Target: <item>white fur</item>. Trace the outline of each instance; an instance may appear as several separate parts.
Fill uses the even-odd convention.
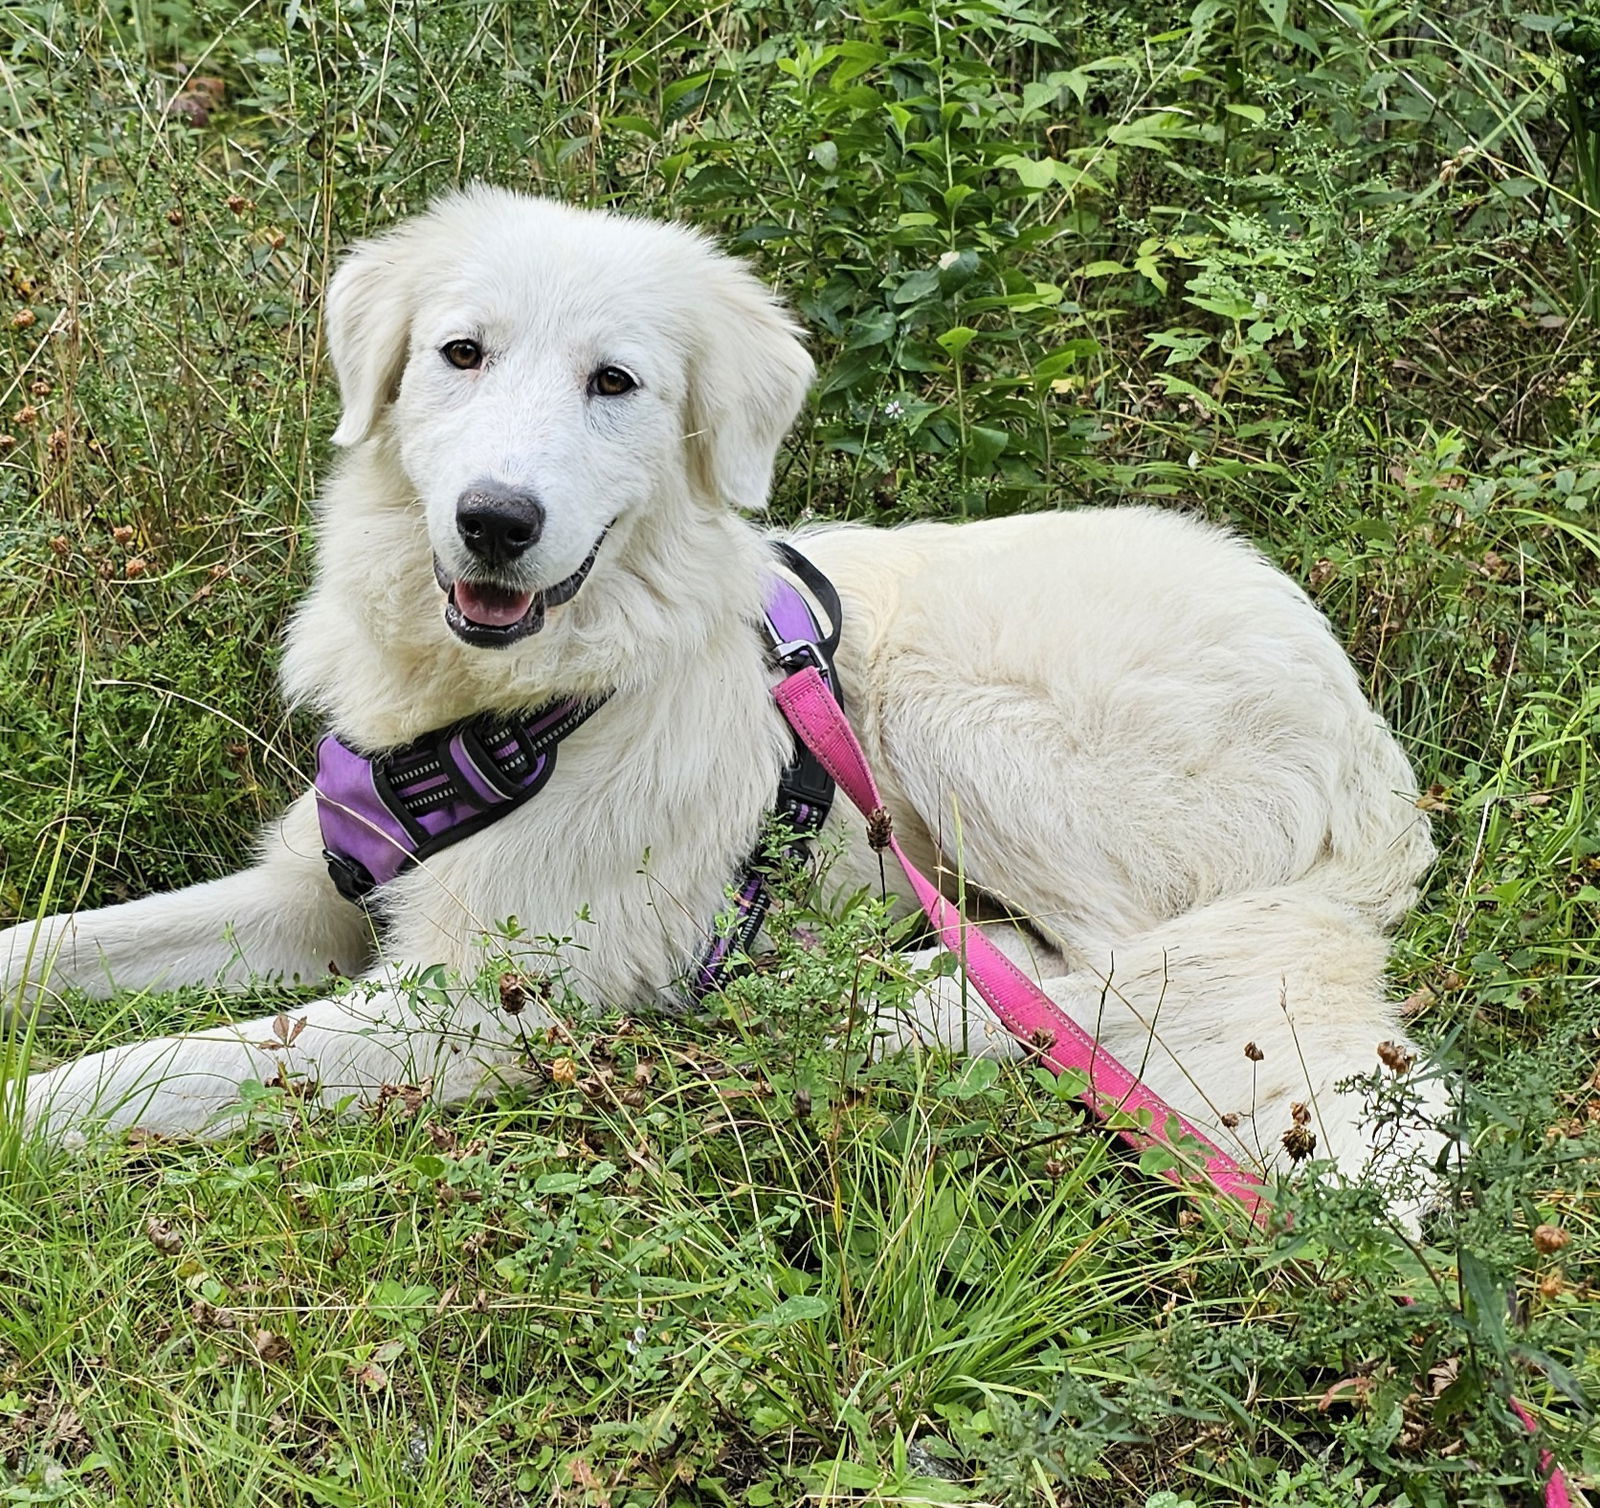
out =
[[[365,970],[367,984],[311,1006],[293,1047],[269,1049],[272,1020],[109,1050],[30,1083],[28,1117],[58,1135],[93,1121],[191,1131],[226,1119],[240,1083],[289,1068],[331,1100],[429,1076],[441,1098],[463,1097],[515,1059],[507,1018],[463,989],[436,1019],[404,986],[407,973],[436,962],[465,977],[481,972],[487,936],[520,966],[552,971],[589,1001],[630,1004],[668,991],[695,957],[769,805],[787,746],[755,624],[773,558],[729,505],[759,506],[812,369],[786,317],[745,269],[689,231],[474,188],[352,252],[328,292],[330,342],[345,406],[335,441],[348,449],[321,502],[317,578],[290,631],[284,683],[352,743],[376,750],[477,712],[608,690],[613,698],[561,748],[557,775],[539,798],[392,885],[382,936],[328,884],[309,796],[267,837],[255,868],[207,885],[0,934],[6,988],[28,994],[65,984],[93,991]],[[1352,668],[1307,596],[1236,537],[1177,513],[1131,508],[899,529],[821,528],[802,540],[846,604],[840,664],[851,712],[901,836],[916,857],[1000,901],[1034,933],[999,927],[1002,943],[1161,1093],[1253,1161],[1274,1162],[1295,1100],[1312,1104],[1321,1147],[1353,1172],[1369,1151],[1356,1102],[1332,1086],[1372,1067],[1380,1040],[1405,1041],[1384,994],[1382,932],[1402,916],[1433,853],[1406,759],[1365,701]],[[505,650],[466,647],[447,629],[430,559],[464,570],[453,514],[458,493],[485,477],[538,493],[548,519],[522,570],[528,590],[565,579],[612,524],[586,585],[534,635]],[[931,987],[903,1031],[1014,1051],[948,979]],[[830,824],[845,848],[839,882],[874,883],[878,865],[842,796]],[[590,397],[586,376],[605,363],[625,366],[642,385],[621,400]],[[481,371],[457,371],[438,348],[469,337],[491,354]]]

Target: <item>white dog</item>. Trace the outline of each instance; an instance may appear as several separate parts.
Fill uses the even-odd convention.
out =
[[[423,1019],[402,976],[438,962],[464,980],[483,975],[486,936],[522,969],[555,970],[586,1000],[623,1005],[651,1001],[686,977],[760,832],[791,745],[758,623],[778,559],[736,509],[757,509],[814,371],[791,323],[747,269],[687,230],[474,187],[353,251],[328,291],[328,334],[343,401],[340,463],[321,503],[315,584],[289,629],[286,690],[358,750],[385,751],[460,720],[571,699],[608,699],[567,738],[540,797],[392,879],[371,914],[335,891],[309,793],[267,835],[257,864],[234,877],[0,934],[0,967],[14,999],[60,985],[91,991],[363,973],[371,984],[311,1005],[292,1047],[268,1051],[273,1019],[114,1048],[35,1078],[27,1088],[27,1117],[57,1137],[94,1124],[194,1132],[225,1123],[242,1083],[288,1071],[329,1101],[427,1079],[441,1100],[468,1096],[515,1056],[508,1019],[463,985],[447,1020]],[[800,542],[844,599],[838,667],[849,712],[911,854],[1015,920],[994,930],[1052,996],[1166,1098],[1244,1160],[1271,1162],[1297,1102],[1310,1107],[1320,1152],[1354,1172],[1370,1153],[1358,1098],[1334,1086],[1374,1067],[1380,1042],[1406,1043],[1384,994],[1385,931],[1402,916],[1433,853],[1409,767],[1317,610],[1297,587],[1229,533],[1170,512],[1132,508],[893,529],[821,527]],[[940,979],[907,1030],[1013,1050],[954,979]],[[831,817],[842,885],[877,884],[878,861],[842,796]]]

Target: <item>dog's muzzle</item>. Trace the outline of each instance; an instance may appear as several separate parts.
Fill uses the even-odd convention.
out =
[[[570,601],[584,584],[612,525],[607,525],[578,569],[562,581],[538,591],[519,590],[496,582],[449,578],[436,554],[433,561],[436,580],[446,595],[444,615],[447,625],[462,641],[475,647],[505,648],[542,630],[547,610]]]

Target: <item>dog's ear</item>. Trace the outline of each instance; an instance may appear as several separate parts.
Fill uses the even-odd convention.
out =
[[[334,444],[345,448],[359,443],[370,434],[384,406],[394,398],[404,367],[408,348],[412,301],[399,237],[391,235],[358,244],[342,263],[329,286],[326,302],[327,335],[330,354],[339,383],[343,407],[342,418],[331,439]]]
[[[766,505],[777,451],[800,409],[814,375],[814,364],[800,342],[801,332],[769,292],[743,264],[713,252],[707,277],[702,268],[704,303],[697,307],[696,353],[691,364],[687,413],[690,462],[702,492],[736,508],[760,509]]]

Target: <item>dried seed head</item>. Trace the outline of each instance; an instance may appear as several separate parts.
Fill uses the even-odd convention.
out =
[[[448,1153],[456,1151],[457,1145],[457,1136],[450,1126],[440,1121],[432,1120],[426,1123],[425,1129],[430,1139],[438,1150]]]
[[[71,549],[71,543],[65,535],[55,535],[49,541],[49,547],[54,554],[63,558],[69,554]]]
[[[1437,992],[1427,985],[1422,985],[1402,1002],[1399,1012],[1403,1020],[1410,1020],[1431,1006],[1437,999]]]
[[[112,528],[112,536],[115,543],[120,546],[125,546],[132,542],[135,533],[131,526],[119,525]]]
[[[885,807],[878,806],[867,817],[867,837],[869,845],[874,851],[880,851],[888,847],[892,836],[892,817]]]
[[[181,208],[173,207],[166,215],[167,222],[175,227],[181,227],[184,222],[184,213]],[[204,124],[205,114],[203,107],[197,107],[201,119],[196,124]]]
[[[152,1246],[164,1256],[175,1256],[182,1249],[183,1243],[182,1235],[173,1229],[168,1222],[152,1215],[146,1222],[145,1233]]]
[[[15,423],[22,426],[28,426],[34,424],[38,417],[39,411],[37,407],[31,403],[26,403],[17,410],[12,417]]]
[[[1311,1156],[1315,1150],[1317,1143],[1317,1136],[1306,1125],[1297,1123],[1287,1130],[1282,1137],[1282,1144],[1291,1161],[1298,1164]]]
[[[1253,1040],[1244,1046],[1244,1055],[1249,1061],[1258,1063],[1264,1060],[1265,1055]]]
[[[1384,1065],[1397,1075],[1401,1075],[1409,1071],[1415,1062],[1414,1054],[1400,1044],[1393,1041],[1384,1041],[1377,1046],[1377,1054]]]
[[[255,207],[252,201],[236,193],[228,196],[226,200],[226,205],[229,210],[236,215],[243,215]]]
[[[577,1082],[578,1072],[576,1063],[569,1057],[558,1057],[552,1061],[549,1070],[550,1077],[553,1082],[564,1087],[571,1086]]]
[[[36,323],[37,315],[30,309],[24,308],[15,312],[11,317],[10,324],[13,329],[27,329]]]
[[[267,234],[266,238],[268,246],[274,251],[282,249],[286,243],[286,236],[282,231],[274,230]]]
[[[1050,1158],[1044,1164],[1045,1175],[1053,1181],[1058,1180],[1064,1176],[1067,1171],[1067,1165],[1062,1159]]]
[[[527,983],[522,975],[512,972],[505,972],[499,978],[499,997],[502,1010],[509,1015],[519,1015],[527,1004]]]
[[[1559,1267],[1553,1267],[1541,1276],[1537,1285],[1540,1296],[1548,1301],[1561,1297],[1568,1289],[1564,1274]]]
[[[147,561],[141,557],[133,557],[127,561],[125,569],[128,578],[136,578],[147,573],[149,567]]]
[[[1308,1127],[1310,1120],[1310,1111],[1306,1104],[1300,1102],[1296,1102],[1291,1105],[1291,1119],[1296,1127]]]
[[[1236,1112],[1229,1112],[1221,1115],[1220,1120],[1223,1127],[1229,1130],[1236,1129],[1241,1120],[1241,1115]]]
[[[215,1306],[203,1298],[195,1299],[190,1309],[191,1318],[198,1328],[205,1330],[233,1330],[238,1328],[239,1318],[233,1311]]]
[[[1558,1225],[1546,1223],[1538,1225],[1533,1233],[1533,1241],[1536,1251],[1542,1255],[1551,1255],[1562,1250],[1570,1244],[1571,1234]]]
[[[39,397],[48,397],[54,389],[50,381],[39,379],[30,384],[29,391],[32,396]]]
[[[8,434],[0,434],[0,452],[8,451],[16,446],[17,442],[15,436]]]

